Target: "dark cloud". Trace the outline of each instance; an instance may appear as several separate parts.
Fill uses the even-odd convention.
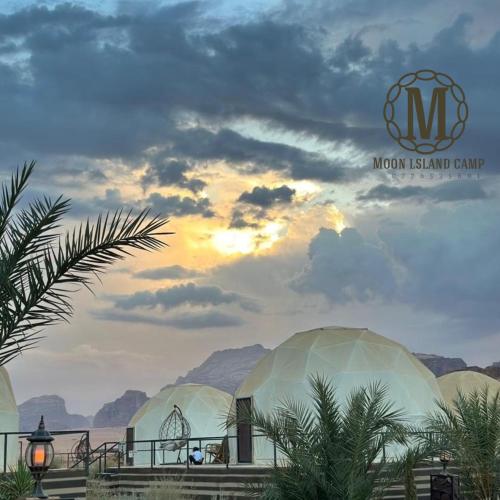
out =
[[[195,178],[189,178],[185,175],[191,170],[191,166],[185,161],[168,160],[160,161],[155,160],[147,170],[142,180],[143,186],[148,186],[154,183],[160,186],[176,186],[187,189],[195,193],[200,191],[207,185],[203,180]]]
[[[272,170],[286,173],[294,179],[313,179],[328,182],[346,183],[359,179],[363,172],[353,166],[346,166],[349,162],[332,161],[317,153],[308,152],[296,147],[283,144],[267,142],[245,137],[231,130],[222,129],[217,132],[212,132],[202,128],[195,128],[178,133],[174,144],[171,149],[171,154],[190,158],[194,160],[224,160],[240,167],[241,172],[257,173]]]
[[[311,241],[309,247],[309,264],[303,272],[292,281],[291,285],[294,290],[301,292],[320,293],[325,295],[331,301],[337,303],[344,303],[354,301],[369,301],[381,296],[387,299],[392,297],[396,289],[395,275],[389,258],[382,249],[364,240],[357,230],[351,228],[345,229],[340,235],[334,230],[323,228]]]
[[[253,228],[255,229],[260,227],[259,223],[249,218],[254,216],[254,214],[250,214],[238,208],[232,210],[230,223],[229,227],[234,229]]]
[[[72,200],[70,214],[75,217],[79,217],[85,215],[95,215],[101,212],[113,212],[120,209],[127,210],[137,210],[145,208],[149,208],[153,214],[160,214],[167,217],[180,217],[192,215],[200,215],[205,218],[210,218],[215,216],[209,198],[201,198],[197,199],[189,197],[183,197],[178,195],[164,196],[155,192],[150,194],[147,198],[140,200],[128,200],[123,198],[119,189],[107,189],[103,197],[96,196],[90,199],[76,199]]]
[[[103,197],[96,196],[88,200],[80,199],[75,199],[71,200],[70,216],[77,217],[93,215],[104,212],[114,212],[121,209],[127,210],[133,207],[135,203],[124,200],[119,189],[113,188],[115,189],[106,189],[105,193]]]
[[[170,279],[170,280],[194,278],[203,276],[202,272],[192,269],[188,269],[179,265],[173,265],[171,266],[161,267],[140,271],[133,274],[133,278],[155,280]]]
[[[189,283],[166,288],[162,288],[153,292],[149,291],[142,291],[127,295],[112,297],[116,306],[124,310],[143,307],[154,307],[158,306],[164,309],[170,309],[184,305],[199,306],[214,306],[226,304],[235,304],[246,310],[257,313],[260,309],[255,300],[241,295],[235,292],[226,291],[217,286],[207,285],[197,285],[193,283]]]
[[[92,313],[95,318],[108,321],[127,322],[145,324],[150,324],[160,326],[171,326],[180,329],[187,330],[192,329],[223,328],[242,325],[245,322],[239,317],[217,311],[197,312],[187,313],[175,315],[171,317],[163,318],[156,316],[146,315],[121,311],[112,309],[95,311]]]
[[[182,197],[178,195],[164,196],[159,193],[152,193],[143,201],[147,206],[151,207],[153,213],[157,213],[174,216],[200,215],[206,218],[210,218],[215,216],[215,212],[212,210],[210,200],[207,198],[194,199],[190,197]]]
[[[424,214],[419,222],[395,223],[388,216],[379,230],[379,239],[370,243],[354,229],[346,229],[339,235],[334,230],[323,229],[312,239],[309,249],[309,264],[291,284],[292,288],[299,292],[320,293],[334,304],[368,300],[398,303],[429,313],[446,317],[447,324],[456,334],[470,336],[472,331],[478,337],[500,332],[500,322],[498,314],[498,298],[500,294],[500,258],[495,249],[500,248],[500,234],[496,229],[500,214],[499,204],[489,201],[461,204],[449,209],[436,208]]]
[[[280,6],[276,15],[283,16],[292,21],[306,23],[311,23],[321,26],[325,29],[332,26],[337,27],[347,22],[351,25],[356,21],[371,22],[389,14],[391,19],[402,14],[407,14],[408,10],[415,6],[412,0],[385,0],[375,3],[370,0],[350,0],[346,2],[332,2],[328,0],[312,0],[308,2],[304,2],[300,0],[285,0]],[[420,8],[431,3],[431,0],[423,0],[418,4]]]
[[[209,25],[204,6],[193,2],[107,15],[67,3],[53,8],[33,7],[0,17],[0,42],[11,49],[13,41],[18,48],[15,56],[0,63],[0,136],[7,149],[13,147],[38,154],[79,155],[94,158],[122,157],[134,161],[144,160],[145,151],[159,147],[166,152],[166,162],[150,168],[154,181],[178,185],[198,193],[203,181],[187,174],[186,159],[222,159],[259,170],[281,170],[296,179],[316,179],[331,182],[349,182],[361,175],[354,160],[333,161],[296,147],[245,138],[222,127],[227,120],[253,118],[268,126],[355,147],[368,154],[398,150],[384,129],[381,114],[386,89],[404,73],[423,67],[433,67],[452,74],[465,90],[472,111],[466,132],[454,148],[454,155],[478,155],[490,161],[490,170],[497,169],[496,131],[498,66],[490,63],[498,58],[500,35],[496,34],[482,46],[471,46],[466,34],[472,16],[460,15],[453,24],[437,32],[426,46],[402,46],[390,39],[370,47],[359,34],[348,33],[333,47],[328,42],[329,31],[311,30],[303,19],[294,21],[279,11],[271,19],[257,16],[253,20]],[[211,124],[210,130],[188,128],[181,118],[188,114]],[[368,1],[360,3],[360,18],[367,19]],[[328,10],[326,4],[314,2],[316,12]],[[350,3],[341,8],[343,19],[353,7]]]
[[[446,202],[450,202],[466,200],[478,200],[487,198],[488,196],[480,181],[466,180],[458,180],[425,187],[417,185],[411,185],[400,187],[380,184],[370,189],[368,192],[358,195],[357,199],[361,201],[393,201],[413,199],[421,201]]]
[[[0,39],[7,39],[11,37],[22,37],[32,33],[39,33],[42,41],[46,39],[40,35],[65,38],[63,35],[76,32],[80,33],[82,37],[87,33],[90,38],[89,29],[93,32],[102,28],[109,28],[127,25],[126,17],[102,15],[90,9],[68,3],[64,3],[50,8],[44,5],[40,6],[33,6],[8,14],[0,14]],[[56,27],[58,29],[50,29]]]
[[[417,225],[386,224],[380,231],[381,240],[394,259],[405,271],[406,278],[400,286],[401,299],[416,308],[446,315],[458,333],[470,336],[472,332],[479,337],[500,331],[500,322],[498,314],[498,297],[500,293],[500,257],[495,250],[500,244],[500,234],[496,229],[500,214],[500,206],[496,203],[464,204],[449,210],[435,209],[425,215]]]
[[[176,316],[168,320],[171,325],[181,329],[193,329],[216,328],[221,328],[237,326],[244,324],[244,321],[239,317],[216,311],[210,311],[212,312],[189,313]]]
[[[259,187],[254,187],[252,191],[242,193],[238,199],[239,202],[249,203],[250,204],[259,206],[263,208],[268,208],[276,204],[287,204],[291,203],[296,192],[295,190],[285,185],[275,188],[269,188],[265,186]]]
[[[217,31],[192,31],[204,19],[199,7],[193,3],[134,12],[134,14],[107,16],[78,7],[63,6],[53,9],[33,7],[3,18],[5,38],[19,37],[19,50],[30,54],[26,69],[32,80],[30,85],[25,84],[26,76],[18,66],[4,64],[0,69],[4,100],[0,100],[0,109],[10,125],[0,130],[3,139],[43,153],[76,154],[92,157],[119,157],[137,158],[149,147],[169,143],[174,151],[186,131],[177,127],[178,112],[194,112],[219,124],[223,119],[250,116],[294,130],[316,129],[325,128],[333,139],[338,132],[338,140],[368,140],[372,135],[371,127],[363,127],[357,139],[354,125],[347,130],[341,119],[333,120],[332,79],[335,75],[316,44],[303,27],[272,21],[258,21],[226,27]],[[289,168],[296,177],[342,180],[347,176],[342,169],[318,155],[308,155],[295,148],[295,162],[289,158],[291,150],[274,148],[274,157],[268,156],[266,164],[271,164],[284,153],[280,168]],[[258,161],[258,152],[251,152],[252,145],[263,151],[267,143],[246,143],[247,161]],[[175,168],[161,168],[163,182],[174,182]],[[227,133],[213,137],[222,141],[234,138]],[[191,180],[187,188],[198,189],[200,185]],[[231,160],[231,145],[226,145],[227,160]],[[200,157],[200,153],[188,151],[187,157]],[[242,154],[241,144],[232,153]]]

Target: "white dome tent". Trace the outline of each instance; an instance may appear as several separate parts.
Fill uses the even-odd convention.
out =
[[[437,380],[439,386],[444,400],[448,405],[453,406],[453,402],[457,397],[459,389],[465,396],[476,390],[479,392],[487,385],[490,397],[493,397],[500,389],[500,382],[494,378],[478,372],[466,370],[467,371],[459,371],[451,372],[439,377]]]
[[[227,434],[224,426],[232,400],[231,395],[210,386],[195,384],[183,384],[176,386],[169,386],[163,389],[143,405],[132,418],[128,427],[134,428],[134,441],[158,440],[160,431],[167,417],[173,413],[175,417],[179,419],[179,412],[187,422],[191,438],[219,437]],[[179,455],[179,450],[182,450],[180,457],[182,461],[186,461],[186,453],[185,440],[178,440],[178,446],[171,452],[171,443],[167,443],[160,449],[161,443],[155,443],[155,463],[159,465],[163,463],[175,463]],[[151,461],[151,443],[136,443],[134,455],[134,465],[149,465]],[[198,446],[196,442],[190,442],[189,447]],[[202,441],[202,447],[206,445],[208,441]]]
[[[236,407],[251,405],[266,413],[270,413],[285,397],[310,403],[310,388],[309,377],[316,374],[327,377],[335,384],[337,396],[341,402],[355,388],[379,381],[388,387],[388,396],[396,407],[404,410],[408,418],[415,422],[435,408],[435,399],[441,398],[435,375],[403,346],[367,329],[336,327],[325,327],[295,334],[261,359],[236,392],[233,404],[233,412]],[[238,439],[229,441],[231,462],[269,463],[273,458],[273,447],[270,442],[258,437],[250,438],[248,425],[232,431],[231,435],[237,432]]]
[[[4,367],[0,367],[0,432],[19,432],[19,420],[16,402],[9,376]],[[10,435],[7,440],[7,463],[4,465],[4,442],[5,436],[0,436],[0,472],[3,472],[5,465],[7,467],[16,465],[19,454],[19,449],[18,436],[14,435]]]

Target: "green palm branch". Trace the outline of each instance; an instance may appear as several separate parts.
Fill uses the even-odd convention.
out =
[[[274,469],[270,479],[264,486],[256,484],[255,491],[260,490],[259,497],[267,499],[358,500],[381,497],[384,491],[398,479],[396,473],[400,470],[388,466],[384,451],[388,447],[406,443],[406,431],[401,411],[393,408],[387,399],[387,388],[378,383],[354,390],[347,399],[344,407],[339,404],[333,384],[321,377],[315,376],[310,379],[312,405],[288,399],[281,402],[271,415],[253,409],[247,414],[230,416],[228,425],[232,426],[242,421],[251,424],[255,433],[264,435],[275,443],[282,458],[281,466]]]
[[[99,215],[94,225],[88,220],[62,236],[59,231],[62,217],[70,210],[70,201],[61,197],[54,200],[47,197],[30,203],[27,208],[21,209],[16,208],[35,166],[35,161],[25,165],[13,175],[10,182],[2,185],[0,204],[0,364],[3,365],[38,342],[42,329],[62,320],[68,320],[72,313],[71,294],[83,286],[90,289],[92,278],[97,278],[114,262],[130,255],[133,250],[158,250],[166,244],[158,237],[172,233],[161,231],[167,220],[160,216],[149,217],[147,209],[134,216],[129,212],[125,213],[120,210],[112,214]]]
[[[3,500],[18,500],[27,497],[33,492],[34,482],[31,472],[23,461],[19,460],[16,468],[9,467],[9,472],[0,475],[0,498]]]
[[[483,389],[474,391],[468,394],[459,391],[451,406],[442,401],[438,402],[438,410],[429,416],[426,423],[429,430],[440,435],[440,447],[451,453],[452,463],[459,469],[461,481],[463,488],[464,498],[478,500],[485,500],[496,499],[500,493],[500,392],[492,393],[486,385]]]

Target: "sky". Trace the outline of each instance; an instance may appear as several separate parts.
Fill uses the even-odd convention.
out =
[[[200,363],[215,350],[261,343],[272,348],[297,331],[332,324],[369,328],[406,345],[412,351],[463,357],[470,364],[486,365],[500,359],[499,155],[498,136],[500,57],[500,5],[497,0],[419,0],[367,0],[185,1],[43,2],[4,0],[0,4],[0,176],[6,180],[17,166],[34,159],[38,163],[26,199],[64,194],[73,200],[65,225],[69,229],[82,220],[124,207],[169,216],[167,247],[159,253],[141,253],[114,266],[94,288],[94,295],[84,289],[75,298],[75,313],[70,323],[49,328],[39,346],[7,365],[19,402],[45,393],[65,397],[69,411],[90,415],[128,389],[144,390],[150,395]],[[470,113],[463,137],[442,157],[486,159],[479,176],[453,170],[451,177],[398,177],[372,168],[373,157],[417,157],[404,151],[388,136],[382,114],[387,90],[402,74],[429,67],[451,75],[464,88]]]

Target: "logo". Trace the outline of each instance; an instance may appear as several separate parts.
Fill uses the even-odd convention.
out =
[[[390,87],[387,93],[383,113],[388,133],[400,146],[406,150],[426,155],[447,150],[462,136],[468,116],[468,108],[463,90],[449,75],[427,69],[404,75],[394,84]]]

